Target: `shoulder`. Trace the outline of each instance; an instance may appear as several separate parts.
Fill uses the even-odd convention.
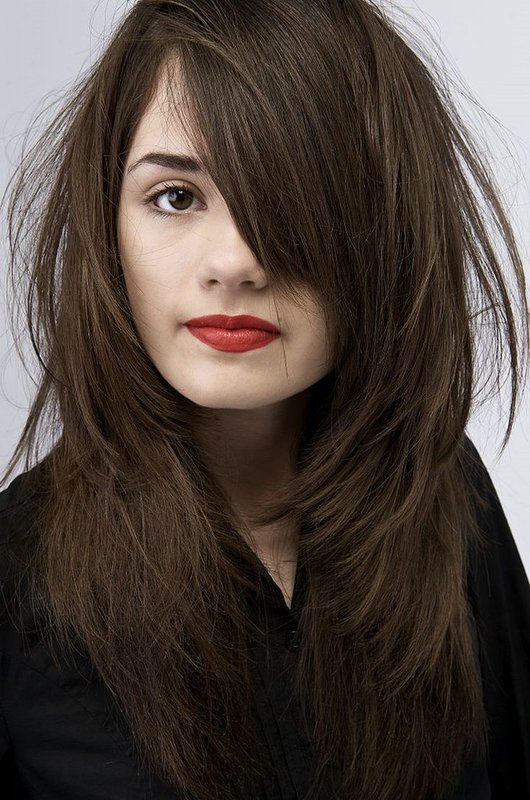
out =
[[[14,540],[24,536],[24,532],[29,526],[39,498],[39,491],[42,485],[42,478],[47,465],[47,459],[43,459],[30,469],[21,473],[11,480],[7,486],[0,491],[0,547],[13,544]]]
[[[530,584],[507,519],[489,473],[473,443],[468,439],[465,446],[470,482],[476,495],[475,509],[482,542],[471,546],[469,554],[468,592],[477,628],[484,698],[490,728],[489,747],[489,773],[494,796],[513,797],[530,796],[530,697]]]
[[[495,572],[499,581],[504,576],[517,574],[523,584],[528,583],[523,565],[504,510],[490,475],[476,447],[469,438],[465,436],[462,461],[465,476],[472,495],[472,501],[482,539],[480,545],[475,544],[471,549],[471,563],[476,573]]]
[[[45,457],[31,468],[21,473],[12,479],[4,489],[0,490],[0,514],[2,517],[18,510],[37,495],[43,475],[48,465],[48,457]]]
[[[22,594],[27,588],[26,574],[27,560],[33,540],[33,520],[38,501],[42,475],[46,459],[16,477],[0,492],[0,622],[4,624],[12,609],[11,604],[20,600]],[[6,632],[2,624],[2,634]]]
[[[502,505],[490,475],[476,448],[470,439],[466,437],[464,463],[466,474],[473,496],[473,502],[478,525],[482,539],[479,543],[473,542],[469,555],[471,590],[475,601],[480,601],[480,610],[491,612],[493,620],[503,624],[508,621],[508,617],[512,615],[530,628],[530,587],[524,566]]]
[[[490,519],[492,514],[497,513],[500,509],[500,502],[487,469],[475,445],[469,437],[465,435],[461,452],[461,464],[468,486],[471,490],[475,507],[482,525]]]

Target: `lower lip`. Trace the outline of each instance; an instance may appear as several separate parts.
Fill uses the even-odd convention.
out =
[[[263,347],[280,337],[279,333],[273,333],[259,329],[242,328],[236,329],[231,329],[211,327],[202,327],[186,326],[191,334],[214,349],[229,352],[241,352]]]

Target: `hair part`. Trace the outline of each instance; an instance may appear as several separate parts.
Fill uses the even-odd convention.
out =
[[[327,785],[336,798],[441,800],[470,753],[486,748],[486,724],[466,590],[469,548],[481,543],[468,476],[465,434],[480,368],[475,347],[481,337],[496,344],[494,369],[507,351],[513,393],[505,444],[511,431],[527,353],[528,327],[524,274],[514,235],[490,173],[448,94],[378,5],[367,0],[255,0],[251,3],[222,0],[139,0],[127,13],[101,56],[21,166],[8,209],[14,295],[25,301],[24,320],[42,368],[30,413],[3,482],[25,453],[27,470],[49,430],[57,438],[35,476],[39,499],[27,554],[37,617],[56,659],[83,648],[131,726],[139,757],[171,784],[202,800],[228,800],[271,766],[253,718],[248,635],[261,636],[241,598],[256,588],[256,556],[228,498],[205,463],[192,432],[203,411],[173,389],[159,374],[141,345],[129,307],[118,248],[117,219],[124,165],[135,130],[162,82],[196,153],[220,190],[243,238],[265,269],[273,291],[295,299],[301,286],[318,293],[333,339],[334,369],[315,386],[298,449],[296,474],[270,504],[256,511],[255,523],[279,522],[295,516],[300,526],[298,566],[307,576],[294,695],[315,758],[311,800]],[[481,201],[507,249],[504,265],[496,250]],[[516,281],[518,306],[510,297],[505,270],[510,266]]]

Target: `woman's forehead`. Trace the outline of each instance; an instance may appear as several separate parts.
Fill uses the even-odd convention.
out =
[[[136,151],[129,157],[138,158],[139,150],[165,149],[176,152],[192,151],[184,123],[186,111],[184,104],[179,101],[179,94],[175,93],[173,82],[170,83],[164,70],[163,75],[159,80],[153,96],[141,117],[133,137],[130,149]]]

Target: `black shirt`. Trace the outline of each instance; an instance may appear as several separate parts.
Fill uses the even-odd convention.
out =
[[[5,610],[10,564],[10,541],[21,535],[27,522],[28,505],[22,479],[33,470],[16,477],[0,494],[0,575],[2,594],[0,637],[1,710],[0,721],[0,797],[15,800],[179,800],[179,795],[151,773],[143,772],[135,760],[127,724],[115,712],[115,705],[90,664],[80,659],[76,670],[56,667],[44,643],[36,636],[30,637],[30,651],[24,651],[21,634]],[[468,582],[469,599],[475,621],[476,651],[490,729],[489,749],[485,763],[468,763],[446,800],[530,800],[530,587],[517,548],[489,475],[472,444],[467,440],[468,449],[476,463],[469,473],[490,505],[485,512],[478,511],[481,527],[490,541],[485,553],[472,553]],[[304,598],[304,571],[298,567],[290,610],[279,588],[256,557],[257,580],[266,588],[265,599],[255,598],[251,613],[261,615],[265,602],[271,624],[268,659],[261,644],[253,640],[255,704],[264,737],[271,751],[274,773],[259,785],[245,788],[244,800],[302,800],[308,787],[311,764],[310,748],[301,733],[290,699],[289,683],[297,654],[297,615]],[[324,794],[321,800],[333,800]]]

